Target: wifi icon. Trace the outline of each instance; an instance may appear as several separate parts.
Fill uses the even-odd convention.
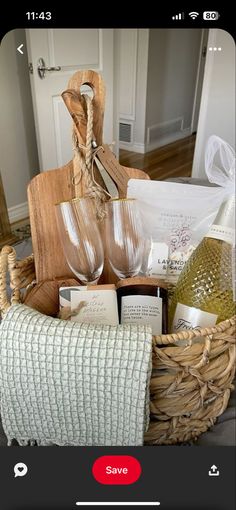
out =
[[[199,14],[198,12],[190,12],[189,15],[193,20],[196,19]]]

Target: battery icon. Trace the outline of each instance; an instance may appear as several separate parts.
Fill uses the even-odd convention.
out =
[[[219,13],[216,11],[207,11],[203,12],[203,19],[209,21],[218,20],[219,18]]]

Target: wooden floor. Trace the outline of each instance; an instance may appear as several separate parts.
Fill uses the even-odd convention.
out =
[[[124,166],[140,169],[148,173],[151,179],[156,180],[164,180],[173,177],[191,177],[193,157],[195,144],[195,135],[190,136],[178,141],[162,147],[151,152],[144,154],[137,153],[120,149],[120,164]]]

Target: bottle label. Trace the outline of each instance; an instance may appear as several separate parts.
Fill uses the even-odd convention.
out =
[[[182,330],[196,329],[198,328],[211,327],[215,325],[217,320],[218,315],[203,311],[194,307],[191,307],[178,303],[176,309],[174,317],[172,331],[176,333]]]
[[[143,325],[148,324],[152,326],[152,332],[154,335],[158,335],[162,333],[162,298],[154,296],[132,295],[130,296],[123,296],[121,303],[121,323],[134,323]]]
[[[226,226],[218,225],[213,224],[210,229],[206,235],[206,237],[214,238],[215,239],[222,240],[233,245],[235,244],[234,233],[234,229],[231,228]]]

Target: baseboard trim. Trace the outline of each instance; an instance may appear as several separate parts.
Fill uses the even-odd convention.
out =
[[[187,128],[180,132],[173,133],[153,142],[145,144],[145,151],[143,152],[150,152],[156,149],[174,142],[189,136],[191,135],[191,128]]]
[[[8,208],[8,212],[9,220],[11,224],[20,220],[27,218],[29,214],[28,205],[28,204],[29,203],[25,202],[12,207]]]
[[[119,142],[119,148],[125,150],[138,153],[145,153],[145,144],[141,143],[131,143]]]
[[[173,133],[153,142],[144,144],[140,143],[129,143],[119,142],[119,148],[125,150],[133,152],[145,154],[145,153],[150,152],[161,147],[169,144],[189,136],[193,133],[191,133],[191,129],[189,126],[189,128],[182,130],[183,131]]]

